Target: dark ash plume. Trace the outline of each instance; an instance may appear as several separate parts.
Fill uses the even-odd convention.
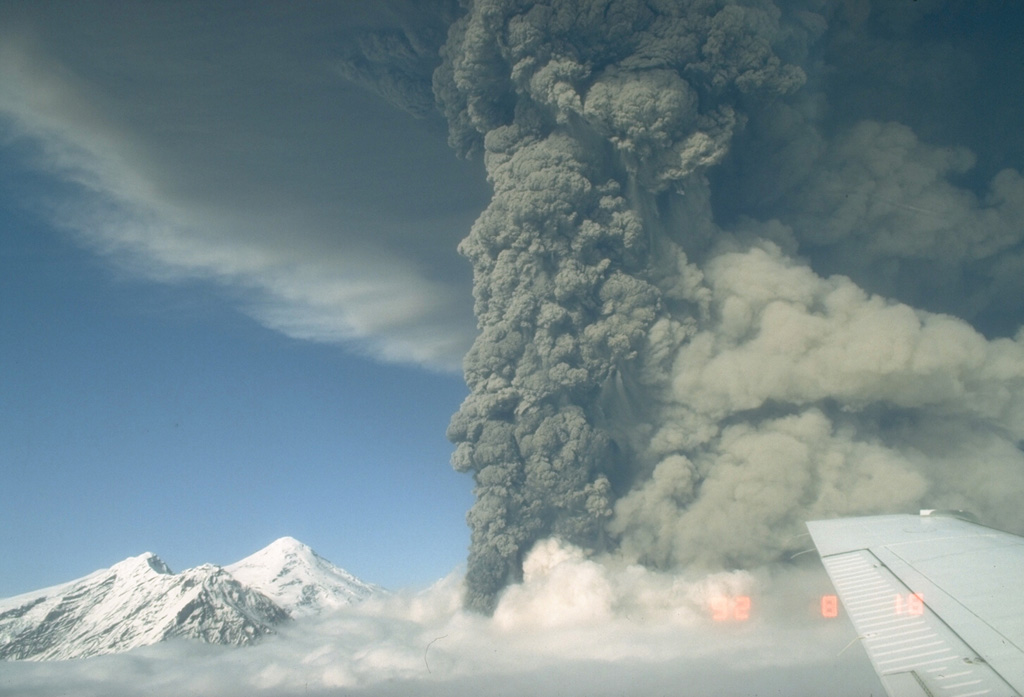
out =
[[[433,91],[449,122],[450,142],[462,155],[482,154],[495,195],[459,249],[473,264],[479,337],[463,363],[471,393],[450,423],[454,467],[474,474],[478,499],[468,516],[473,535],[467,574],[468,606],[488,613],[507,584],[521,578],[523,558],[539,540],[552,536],[628,565],[717,570],[777,562],[797,550],[804,519],[931,507],[981,509],[994,526],[1020,529],[1015,494],[1024,488],[1024,349],[1020,292],[1024,291],[1024,179],[976,135],[972,142],[991,154],[971,188],[974,151],[923,137],[929,106],[950,98],[914,99],[896,109],[874,94],[898,95],[906,84],[966,87],[972,59],[986,56],[994,75],[1012,67],[997,49],[969,50],[958,63],[907,60],[911,55],[941,56],[950,44],[934,26],[938,1],[902,4],[701,0],[686,2],[466,0],[465,14],[450,27]],[[857,87],[859,60],[867,60],[876,83]],[[969,14],[976,5],[950,0],[943,11]],[[1006,22],[986,16],[981,43]],[[1017,45],[1009,29],[995,34],[1003,47]],[[978,317],[989,338],[965,321]],[[1024,154],[1011,135],[1008,153]]]
[[[554,535],[592,550],[607,549],[606,528],[614,513],[614,502],[638,476],[636,444],[622,434],[646,407],[628,395],[642,386],[641,363],[649,363],[649,335],[670,316],[697,317],[706,305],[699,273],[673,240],[693,240],[699,253],[711,228],[704,170],[725,157],[734,133],[743,124],[745,105],[792,93],[803,84],[803,72],[781,57],[776,45],[804,41],[799,31],[782,28],[780,12],[769,3],[693,2],[559,2],[468,2],[465,15],[452,26],[434,80],[435,93],[450,123],[450,143],[462,154],[482,153],[495,196],[459,249],[473,263],[479,336],[463,365],[471,393],[452,420],[448,435],[457,445],[453,466],[475,474],[478,500],[467,517],[473,532],[467,575],[468,606],[489,613],[504,585],[520,577],[523,557],[537,540]],[[684,319],[671,329],[684,338],[694,323]]]

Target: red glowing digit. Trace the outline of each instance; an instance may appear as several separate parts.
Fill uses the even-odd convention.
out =
[[[901,615],[905,614],[915,616],[923,615],[924,611],[923,596],[921,593],[912,593],[905,597],[899,593],[896,597],[896,601],[895,608],[896,614]]]
[[[751,606],[751,600],[749,596],[738,596],[735,601],[734,614],[734,618],[739,621],[745,621],[749,619]]]
[[[712,619],[716,621],[745,621],[749,619],[751,607],[751,598],[748,596],[719,596],[711,598],[709,603],[712,614]]]
[[[824,618],[836,618],[838,615],[838,600],[836,595],[823,595],[821,598],[821,613]]]
[[[712,619],[716,621],[724,621],[730,618],[729,607],[729,602],[727,598],[723,597],[715,597],[710,600],[710,605],[712,612]]]

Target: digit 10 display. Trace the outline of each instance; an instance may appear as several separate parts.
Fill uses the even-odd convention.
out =
[[[736,596],[734,597],[722,596],[711,598],[710,605],[713,621],[745,621],[749,619],[751,607],[751,600],[749,596]]]
[[[897,615],[903,615],[918,616],[923,615],[924,611],[923,596],[921,593],[912,593],[907,595],[899,594],[895,595],[895,611]]]

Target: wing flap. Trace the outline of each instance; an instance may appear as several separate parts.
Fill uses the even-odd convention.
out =
[[[1020,599],[1022,575],[1017,575],[1016,562],[1024,563],[1024,539],[951,518],[920,520],[913,516],[882,516],[866,518],[807,523],[824,565],[874,667],[891,697],[944,697],[1019,696],[1024,677],[1024,654],[1018,645],[1015,632],[1024,628],[1015,622],[1024,606]],[[1007,582],[1016,590],[1011,596],[1016,602],[992,602],[991,592]],[[970,577],[985,574],[986,579],[973,584]]]

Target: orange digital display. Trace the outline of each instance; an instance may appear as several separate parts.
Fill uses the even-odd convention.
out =
[[[838,598],[834,595],[823,595],[821,598],[821,615],[825,618],[836,618],[838,615]]]
[[[749,596],[718,596],[711,599],[710,606],[713,621],[745,621],[750,618],[751,600]]]
[[[895,598],[895,611],[897,615],[921,616],[924,612],[923,597],[921,593],[906,594],[908,595],[897,594]]]

